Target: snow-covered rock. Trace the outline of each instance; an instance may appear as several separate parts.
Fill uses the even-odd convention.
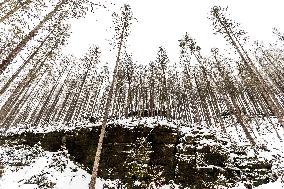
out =
[[[144,118],[142,119],[132,119],[116,120],[109,123],[104,143],[99,175],[97,182],[98,188],[190,188],[245,188],[251,186],[260,189],[271,187],[276,189],[282,187],[282,178],[284,167],[283,143],[281,137],[284,133],[282,128],[276,124],[272,125],[264,120],[258,120],[258,125],[251,121],[251,130],[257,145],[251,146],[245,137],[239,125],[233,124],[228,126],[226,134],[220,132],[219,128],[210,128],[200,125],[188,125],[184,122],[176,121],[157,120],[156,118]],[[70,128],[60,125],[53,124],[44,128],[27,128],[23,127],[13,128],[0,134],[0,188],[59,188],[88,188],[88,184],[100,128],[99,124],[91,124],[87,123],[74,125]]]

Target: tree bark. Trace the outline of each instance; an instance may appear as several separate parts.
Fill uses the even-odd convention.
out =
[[[101,128],[99,140],[94,162],[92,173],[91,180],[89,184],[89,189],[95,189],[97,175],[98,173],[99,164],[101,156],[103,142],[105,134],[108,118],[109,113],[111,105],[112,99],[113,94],[116,82],[116,78],[119,65],[121,57],[121,53],[123,44],[123,41],[125,37],[125,32],[127,25],[126,21],[124,21],[122,31],[119,39],[120,39],[118,47],[118,50],[117,57],[112,80],[108,93],[104,111],[103,116],[102,126]]]
[[[26,45],[32,38],[36,36],[38,32],[48,20],[50,20],[53,16],[61,7],[67,0],[62,0],[61,2],[56,5],[54,9],[45,16],[36,27],[25,36],[17,46],[17,47],[12,50],[2,62],[0,65],[0,73],[2,73],[13,61],[19,53]]]

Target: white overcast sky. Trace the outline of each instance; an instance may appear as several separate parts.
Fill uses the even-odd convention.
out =
[[[88,14],[86,18],[74,21],[72,25],[72,32],[70,42],[67,48],[68,52],[79,56],[92,44],[96,44],[102,48],[102,60],[108,61],[112,61],[115,54],[108,51],[111,49],[109,42],[113,35],[111,14],[115,11],[119,13],[119,9],[125,3],[130,4],[134,14],[138,21],[132,25],[131,34],[129,38],[129,50],[133,55],[134,60],[140,63],[147,63],[152,60],[155,60],[159,45],[165,47],[172,62],[178,61],[179,52],[178,41],[186,32],[198,42],[202,49],[202,53],[209,54],[211,48],[214,47],[224,48],[225,40],[219,36],[213,35],[211,23],[208,19],[210,9],[215,5],[228,6],[230,17],[239,22],[244,30],[247,31],[251,41],[258,40],[262,40],[268,43],[272,42],[276,39],[272,32],[272,27],[277,27],[284,33],[284,0],[126,0],[115,0],[113,5],[108,3],[111,1],[101,2],[107,6],[107,9],[100,8],[96,10],[94,14]]]

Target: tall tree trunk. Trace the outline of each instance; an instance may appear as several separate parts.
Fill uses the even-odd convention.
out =
[[[63,70],[58,77],[57,80],[50,91],[43,104],[42,103],[42,107],[39,112],[34,122],[34,125],[38,125],[43,116],[45,111],[53,111],[49,109],[48,108],[48,104],[51,100],[52,96],[54,93],[59,84],[59,82],[61,78],[65,71],[66,70]]]
[[[113,93],[115,90],[116,83],[117,79],[117,74],[121,58],[122,49],[124,40],[126,35],[126,31],[129,26],[128,19],[129,19],[127,13],[124,12],[123,15],[126,17],[122,24],[122,29],[121,33],[119,37],[118,50],[117,57],[112,80],[108,93],[104,111],[103,116],[103,118],[101,130],[96,153],[92,172],[91,180],[89,184],[89,189],[95,189],[96,181],[101,155],[103,142],[105,134],[107,123],[109,113],[113,97]],[[127,11],[127,7],[129,9],[126,4],[124,7],[126,12]]]
[[[7,129],[10,125],[11,127],[14,119],[15,120],[20,111],[23,107],[28,99],[29,99],[31,95],[34,91],[38,83],[39,83],[41,79],[42,78],[38,79],[32,88],[31,90],[30,87],[33,84],[31,83],[28,84],[30,85],[25,88],[23,88],[25,91],[24,95],[17,101],[11,109],[9,113],[6,117],[2,124],[2,126],[6,127]],[[23,92],[19,93],[20,94]]]
[[[224,29],[225,34],[229,39],[233,46],[236,50],[245,64],[251,75],[254,78],[258,85],[258,87],[261,93],[265,98],[266,99],[268,104],[271,108],[273,112],[276,116],[278,120],[278,121],[284,128],[284,119],[283,121],[284,112],[283,108],[281,106],[278,101],[272,93],[270,88],[264,80],[257,70],[257,69],[253,64],[250,58],[237,38],[232,31],[224,22],[217,11],[214,15],[219,23],[221,24],[222,29]]]
[[[28,58],[17,70],[5,84],[0,91],[0,95],[1,95],[8,89],[11,84],[19,75],[22,70],[26,67],[39,51],[47,40],[52,32],[50,32],[41,43],[37,48]]]
[[[10,110],[12,106],[12,104],[14,104],[19,97],[29,84],[35,80],[41,68],[42,68],[48,57],[49,56],[46,56],[43,61],[39,61],[39,65],[31,70],[29,73],[17,87],[13,92],[12,94],[1,108],[0,111],[0,121],[3,120],[4,116],[5,118],[7,114]]]
[[[32,38],[36,36],[38,32],[43,26],[47,21],[49,21],[67,0],[61,0],[60,3],[57,4],[54,9],[45,16],[36,27],[25,36],[17,46],[17,47],[12,50],[2,62],[0,65],[0,73],[2,73],[13,61],[19,53],[26,45]]]
[[[10,17],[16,12],[20,9],[25,6],[27,6],[33,1],[29,0],[26,0],[28,1],[22,2],[20,4],[19,0],[18,0],[15,7],[7,13],[2,17],[0,19],[0,23],[4,21]]]

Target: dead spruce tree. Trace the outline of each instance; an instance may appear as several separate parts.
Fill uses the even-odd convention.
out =
[[[117,49],[117,53],[115,67],[113,72],[113,76],[112,81],[109,88],[107,97],[104,109],[103,119],[102,122],[102,126],[99,139],[92,172],[91,180],[89,184],[89,188],[91,189],[95,189],[96,181],[99,165],[101,155],[102,147],[103,142],[105,134],[107,124],[108,116],[110,110],[113,94],[115,90],[116,78],[118,68],[121,61],[121,57],[123,56],[123,50],[125,47],[126,40],[129,34],[129,31],[131,23],[133,18],[131,9],[129,5],[125,5],[122,9],[121,16],[117,17],[115,29],[116,31]]]

